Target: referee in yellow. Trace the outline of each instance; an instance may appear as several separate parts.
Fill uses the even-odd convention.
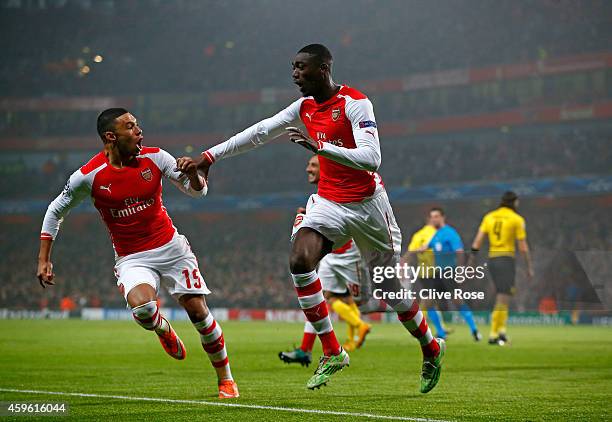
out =
[[[491,315],[491,330],[488,344],[497,345],[505,345],[508,341],[506,330],[508,315],[508,308],[511,297],[515,290],[515,244],[518,243],[519,252],[525,257],[529,281],[533,278],[533,268],[526,236],[525,219],[517,213],[519,202],[517,194],[511,191],[506,191],[503,195],[499,207],[484,216],[472,245],[472,254],[477,254],[481,247],[485,236],[488,236],[489,244],[488,265],[489,271],[497,292],[495,306]]]

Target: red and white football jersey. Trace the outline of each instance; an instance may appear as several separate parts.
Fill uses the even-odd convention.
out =
[[[116,254],[122,256],[153,249],[164,245],[171,240],[176,230],[162,202],[162,177],[166,177],[182,191],[194,197],[206,195],[207,187],[199,191],[192,188],[187,176],[175,170],[177,161],[168,153],[160,148],[144,147],[134,161],[134,165],[118,168],[111,166],[104,152],[97,153],[88,163],[72,174],[61,194],[49,205],[42,226],[41,239],[54,239],[57,235],[62,220],[69,210],[89,196],[92,200],[93,204],[100,214],[109,231]]]
[[[359,202],[373,195],[377,189],[382,189],[382,180],[376,172],[381,162],[381,157],[377,126],[372,105],[368,98],[356,89],[341,85],[339,92],[327,101],[319,104],[312,97],[302,97],[277,114],[250,127],[226,141],[211,148],[203,153],[206,158],[212,162],[248,151],[284,134],[286,127],[302,122],[311,138],[317,141],[320,166],[320,180],[318,184],[318,194],[327,199],[338,203]]]

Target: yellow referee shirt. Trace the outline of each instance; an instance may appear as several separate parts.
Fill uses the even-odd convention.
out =
[[[515,241],[526,239],[525,219],[512,209],[507,207],[501,207],[486,214],[483,219],[479,228],[480,231],[488,234],[489,244],[489,257],[509,256],[514,258],[515,254]]]
[[[414,233],[409,244],[408,249],[409,252],[415,252],[424,245],[428,244],[436,233],[436,229],[430,225],[424,225],[421,229]],[[435,264],[433,250],[430,248],[425,251],[417,254],[417,259],[419,267],[433,267]],[[426,274],[420,274],[420,276],[424,276]]]

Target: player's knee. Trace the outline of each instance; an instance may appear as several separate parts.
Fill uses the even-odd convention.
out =
[[[134,320],[142,327],[148,330],[153,330],[157,326],[157,322],[159,318],[159,310],[156,301],[151,301],[141,305],[132,307],[132,312]]]
[[[308,273],[314,270],[316,266],[316,260],[312,257],[305,251],[295,251],[291,254],[289,263],[291,274],[303,274]]]
[[[206,303],[205,299],[203,295],[197,295],[188,294],[180,296],[179,302],[183,307],[187,313],[191,321],[195,323],[196,322],[203,321],[209,314],[209,310]]]
[[[204,305],[204,306],[196,308],[197,309],[186,309],[186,311],[189,317],[192,322],[197,322],[205,320],[208,317],[209,313],[208,307]]]

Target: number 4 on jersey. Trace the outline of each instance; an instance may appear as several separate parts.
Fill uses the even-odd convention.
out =
[[[494,222],[493,233],[496,235],[498,240],[502,239],[501,238],[502,225],[502,221],[498,220]]]

